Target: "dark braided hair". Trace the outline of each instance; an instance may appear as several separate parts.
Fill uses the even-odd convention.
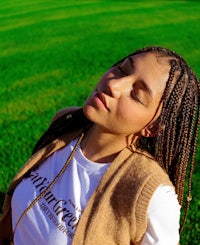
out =
[[[183,202],[185,200],[184,215],[180,231],[181,232],[186,220],[190,202],[192,198],[191,191],[192,174],[194,167],[194,162],[197,145],[198,131],[198,127],[200,123],[200,114],[199,110],[200,102],[200,85],[197,77],[182,57],[173,51],[159,47],[146,47],[135,52],[127,56],[122,60],[116,63],[118,64],[124,61],[127,57],[142,53],[154,53],[166,59],[170,66],[170,70],[168,79],[162,99],[162,106],[161,115],[159,116],[158,123],[160,129],[157,135],[153,138],[141,138],[139,144],[145,144],[146,149],[151,153],[168,174],[175,187],[176,192],[178,196],[178,200],[183,210]],[[184,200],[184,189],[186,180],[188,184],[187,189],[187,196]]]

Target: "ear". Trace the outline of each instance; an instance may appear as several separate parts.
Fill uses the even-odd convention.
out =
[[[157,119],[155,122],[151,123],[151,124],[146,126],[146,127],[141,130],[141,135],[145,137],[155,137],[159,131],[159,123]]]

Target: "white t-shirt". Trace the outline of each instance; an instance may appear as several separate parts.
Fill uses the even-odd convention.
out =
[[[62,176],[50,190],[46,193],[44,197],[35,204],[22,219],[18,225],[15,234],[14,241],[15,245],[47,245],[71,245],[78,222],[90,196],[96,188],[98,184],[109,164],[105,164],[92,162],[85,158],[80,148],[78,148],[72,160],[67,169]],[[165,245],[178,245],[179,236],[178,234],[179,224],[180,208],[174,190],[168,186],[160,186],[155,192],[150,203],[148,211],[148,227],[141,245],[160,244]],[[30,177],[24,179],[17,187],[14,192],[12,200],[12,209],[13,229],[20,216],[25,209],[48,185],[55,177],[63,166],[75,144],[77,140],[73,140],[71,144],[53,154],[38,168],[31,172]]]

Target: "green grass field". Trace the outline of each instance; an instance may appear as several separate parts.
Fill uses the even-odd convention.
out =
[[[94,1],[40,0],[29,1],[21,0],[1,0],[0,5],[0,117],[0,207],[1,207],[7,187],[17,171],[29,157],[36,141],[48,125],[51,118],[58,109],[73,105],[81,105],[104,71],[111,65],[119,59],[138,48],[151,45],[159,45],[175,50],[185,58],[200,77],[200,50],[199,46],[200,34],[200,3],[196,1]],[[200,151],[197,151],[197,162],[194,175],[193,194],[193,199],[186,226],[181,237],[181,245],[200,245],[200,239],[200,195],[199,191],[200,169],[199,165],[200,159]]]

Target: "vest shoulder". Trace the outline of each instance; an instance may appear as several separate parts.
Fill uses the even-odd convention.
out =
[[[154,176],[154,178],[162,179],[165,181],[167,181],[171,186],[171,180],[170,182],[169,176],[167,172],[155,158],[155,157],[146,151],[140,148],[136,148],[132,149],[132,163],[134,170],[134,171],[138,171],[139,176],[141,172],[145,173],[145,175],[149,175]],[[135,170],[136,169],[138,170]]]
[[[71,107],[63,108],[56,112],[56,113],[53,117],[51,121],[51,124],[55,122],[56,120],[60,118],[64,115],[66,115],[67,116],[68,114],[68,118],[72,117],[73,114],[77,111],[81,111],[82,109],[82,107],[77,106],[73,106]]]

